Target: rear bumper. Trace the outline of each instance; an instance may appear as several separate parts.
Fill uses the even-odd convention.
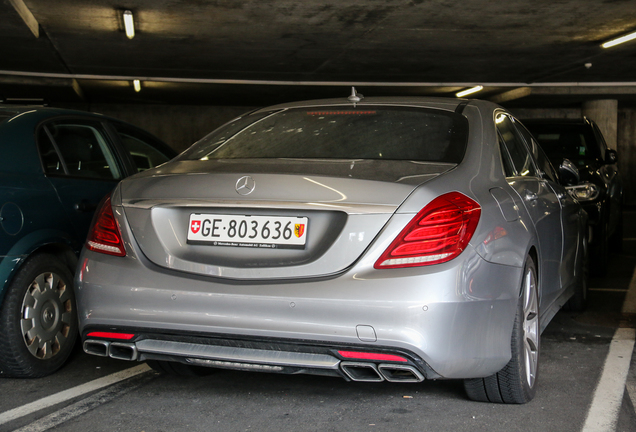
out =
[[[339,352],[370,348],[362,346],[319,346],[303,341],[247,340],[170,335],[126,328],[125,332],[132,332],[137,335],[131,340],[125,341],[93,336],[94,331],[85,331],[83,345],[84,351],[90,354],[123,360],[138,361],[154,360],[173,361],[196,366],[288,374],[309,374],[341,377],[347,380],[373,382],[385,381],[396,382],[418,382],[428,379],[440,378],[428,366],[417,359],[412,353],[375,347],[373,351],[379,354],[386,353],[387,358],[369,359],[352,359],[344,357]]]
[[[88,251],[82,253],[76,281],[80,330],[84,341],[101,341],[108,346],[100,354],[111,355],[110,342],[132,344],[114,349],[116,359],[122,351],[138,353],[130,360],[162,359],[210,366],[252,370],[265,366],[262,370],[281,367],[280,372],[296,373],[303,372],[352,377],[347,372],[347,360],[333,353],[340,349],[361,351],[398,353],[408,359],[407,365],[426,378],[468,378],[488,376],[500,370],[510,360],[510,340],[523,269],[488,263],[470,248],[450,263],[426,267],[389,270],[374,270],[371,263],[361,262],[345,273],[322,279],[278,281],[274,283],[232,281],[166,270],[149,262],[142,256],[113,257]],[[88,333],[94,330],[130,332],[136,335],[130,342],[88,337]],[[313,360],[326,360],[330,366],[313,367],[312,363],[288,364],[280,359],[286,356],[295,357],[299,354],[320,356]],[[360,368],[381,368],[382,362],[371,361]],[[238,349],[229,352],[227,346]],[[380,372],[377,376],[388,379]]]

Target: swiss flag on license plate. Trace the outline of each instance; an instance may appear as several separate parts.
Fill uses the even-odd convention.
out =
[[[191,230],[194,234],[198,233],[201,227],[201,222],[198,220],[195,220],[191,221]]]

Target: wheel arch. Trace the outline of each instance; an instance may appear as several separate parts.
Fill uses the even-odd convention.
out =
[[[78,254],[73,246],[73,242],[66,236],[59,237],[42,239],[42,241],[31,244],[23,242],[24,239],[20,240],[2,260],[0,264],[0,279],[3,283],[0,293],[0,305],[1,307],[7,292],[7,288],[11,283],[20,269],[29,258],[38,254],[48,253],[57,256],[74,276],[78,260]]]
[[[540,274],[539,265],[538,251],[535,245],[532,245],[529,250],[528,252],[528,256],[533,260],[537,274]]]
[[[536,246],[534,244],[530,246],[527,254],[532,260],[535,266],[536,276],[536,281],[538,285],[538,289],[539,301],[541,298],[542,274],[541,272],[540,265],[539,252]],[[522,286],[520,286],[520,290],[519,295],[522,296]]]

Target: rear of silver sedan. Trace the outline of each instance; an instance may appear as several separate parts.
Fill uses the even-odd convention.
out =
[[[486,377],[499,371],[511,360],[511,339],[524,271],[523,261],[533,244],[522,220],[506,221],[490,191],[493,186],[506,187],[504,175],[493,171],[495,148],[483,139],[482,108],[456,112],[458,102],[394,103],[382,101],[354,107],[337,103],[275,107],[235,121],[194,146],[175,161],[122,182],[99,212],[81,259],[77,278],[79,321],[85,352],[127,360],[149,361],[166,371],[192,371],[198,366],[285,373],[307,373],[340,376],[348,380],[418,382],[425,379]],[[365,129],[389,130],[380,137],[388,142],[379,148]],[[319,153],[316,142],[333,141],[333,147]],[[426,149],[421,155],[413,152],[413,139]],[[511,241],[505,236],[522,230],[522,235]],[[293,135],[292,143],[282,147],[281,141]],[[266,134],[279,134],[273,141]]]

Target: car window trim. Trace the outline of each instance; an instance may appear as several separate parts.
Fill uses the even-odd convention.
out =
[[[507,148],[499,130],[496,127],[496,132],[498,139],[497,143],[500,150],[500,156],[501,162],[502,172],[505,178],[514,178],[518,177],[518,173],[515,166],[512,162],[512,159]],[[508,176],[506,173],[504,159],[505,157],[508,162],[508,164],[511,168],[513,172],[513,176]]]
[[[135,174],[137,172],[135,166],[134,162],[130,154],[126,151],[122,142],[113,124],[109,121],[105,121],[104,123],[106,131],[111,141],[117,145],[113,146],[117,149],[115,150],[125,169],[126,175],[125,177]]]
[[[56,174],[46,174],[46,178],[54,178],[75,179],[85,181],[89,180],[90,181],[95,181],[116,183],[124,179],[109,179],[93,177],[81,176],[68,175],[62,174]]]
[[[529,155],[531,163],[534,167],[535,175],[520,176],[513,162],[511,165],[513,170],[516,176],[505,178],[523,178],[525,179],[532,178],[540,180],[545,180],[541,175],[541,170],[539,169],[534,157],[521,133],[518,134],[521,138],[521,143],[525,148]],[[516,124],[518,121],[513,115],[505,111],[501,110],[494,110],[493,122],[498,135],[504,144],[503,148],[504,147],[509,159],[507,160],[512,161],[512,157],[510,155],[505,141],[498,128],[495,120],[498,114],[502,114],[508,117],[511,121],[514,128],[516,129]],[[502,166],[503,169],[503,163]]]
[[[535,178],[543,180],[541,175],[542,171],[540,170],[533,154],[530,147],[526,142],[524,136],[518,130],[517,125],[518,121],[512,114],[505,112],[505,115],[509,117],[514,128],[517,132],[519,137],[521,138],[521,142],[523,146],[524,146],[530,157],[531,164],[533,165],[534,169],[536,175],[526,176],[521,176],[524,177],[531,178]]]
[[[57,143],[53,138],[46,124],[43,124],[41,127],[45,132],[51,143],[59,159],[63,169],[65,176],[70,176],[70,172],[67,167],[66,162],[62,155]],[[36,147],[38,151],[40,158],[40,162],[42,166],[43,170],[45,176],[49,176],[50,174],[46,172],[46,168],[44,166],[42,154],[40,152],[39,133],[36,132]]]
[[[36,126],[35,131],[36,146],[40,157],[40,162],[42,165],[42,156],[39,151],[38,132],[40,128],[45,127],[52,122],[61,121],[67,121],[92,122],[100,124],[104,129],[106,137],[106,144],[108,148],[112,152],[120,172],[121,178],[117,179],[101,179],[107,181],[119,181],[133,174],[134,170],[129,170],[124,160],[121,156],[119,151],[120,143],[113,141],[111,134],[108,129],[108,120],[103,118],[97,117],[77,115],[63,115],[50,117],[43,120]],[[57,144],[50,133],[47,128],[47,136],[51,139],[55,149],[65,169],[65,175],[57,174],[47,174],[43,166],[43,171],[46,177],[51,175],[55,177],[78,178],[84,179],[99,180],[98,178],[81,176],[74,176],[69,173],[66,163],[59,150]]]
[[[513,124],[518,130],[523,128],[535,143],[538,151],[544,153],[543,157],[552,168],[554,174],[556,175],[557,173],[553,166],[551,162],[543,150],[538,142],[534,137],[530,131],[517,119],[512,115],[510,116],[514,119]],[[527,142],[523,133],[520,132],[520,136],[528,149],[532,160],[535,165],[535,171],[539,174],[538,178],[540,178],[545,181],[556,182],[556,181],[548,176],[545,172],[541,170],[533,154],[532,153],[530,143]]]
[[[608,147],[604,137],[597,124],[591,121],[589,121],[592,128],[593,134],[595,137],[597,142],[597,146],[600,152],[602,162],[605,163],[606,155],[606,151]]]
[[[125,159],[127,166],[130,170],[128,175],[132,175],[138,173],[136,165],[130,153],[126,150],[115,124],[119,124],[134,131],[139,133],[141,136],[148,135],[159,143],[162,146],[158,146],[153,143],[146,140],[142,141],[156,150],[163,155],[167,157],[169,161],[175,158],[178,154],[174,149],[153,135],[137,127],[121,121],[109,121],[107,123],[108,132],[116,143],[122,159]],[[166,154],[166,150],[173,153],[174,155]]]

